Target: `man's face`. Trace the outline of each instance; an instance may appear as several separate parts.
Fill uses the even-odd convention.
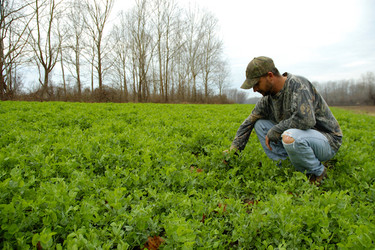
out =
[[[263,96],[267,96],[272,94],[272,90],[273,86],[271,82],[269,81],[269,77],[267,76],[261,76],[257,84],[253,87],[254,92],[257,92],[263,95]]]

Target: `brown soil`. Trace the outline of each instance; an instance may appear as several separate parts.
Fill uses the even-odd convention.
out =
[[[145,244],[143,249],[156,250],[158,250],[160,246],[164,241],[164,239],[163,239],[159,236],[155,236],[153,237],[148,237],[148,239],[146,243]]]
[[[353,111],[354,112],[360,114],[365,114],[373,116],[375,116],[375,106],[337,106],[337,108],[339,108]]]

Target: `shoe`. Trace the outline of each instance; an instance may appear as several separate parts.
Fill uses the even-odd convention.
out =
[[[323,172],[320,176],[318,176],[314,175],[310,176],[309,181],[310,179],[310,183],[318,186],[321,184],[322,180],[326,178],[327,176],[327,170],[325,166]]]

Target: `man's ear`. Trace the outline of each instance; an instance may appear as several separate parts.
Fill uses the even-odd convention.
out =
[[[274,75],[272,72],[268,72],[266,76],[270,82],[271,80],[272,82]]]

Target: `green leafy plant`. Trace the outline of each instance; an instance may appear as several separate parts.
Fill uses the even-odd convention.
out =
[[[61,249],[84,248],[94,249],[103,248],[133,249],[156,246],[161,249],[257,248],[262,249],[372,249],[375,244],[375,204],[375,158],[375,117],[355,114],[336,108],[332,109],[344,132],[343,145],[334,159],[326,163],[329,177],[318,187],[311,185],[305,175],[294,170],[290,162],[284,161],[280,167],[266,157],[254,132],[244,151],[238,155],[222,153],[229,148],[238,127],[252,109],[253,105],[179,105],[157,104],[95,104],[73,103],[0,102],[0,248],[7,249],[18,248]]]

